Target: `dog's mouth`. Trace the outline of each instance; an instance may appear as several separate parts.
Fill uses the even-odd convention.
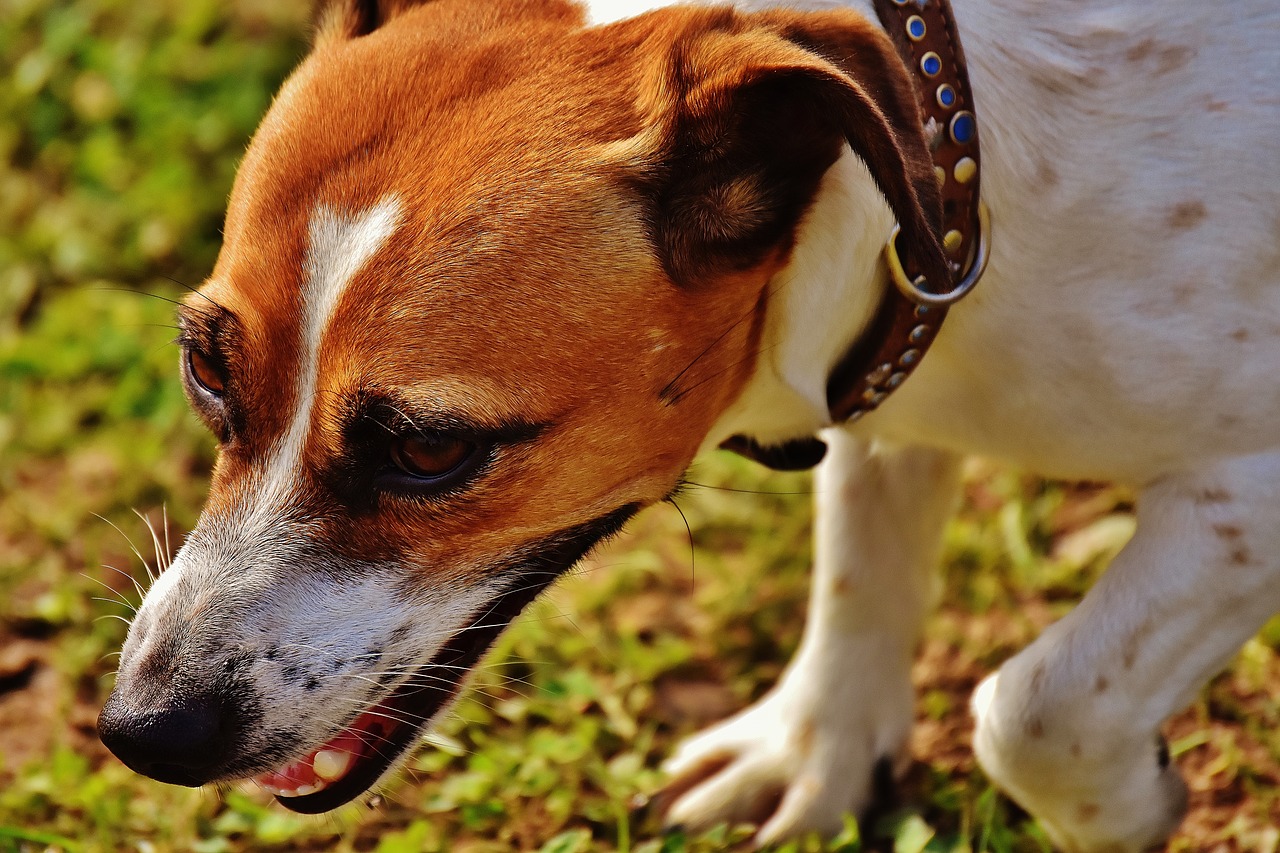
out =
[[[520,583],[495,599],[470,626],[454,635],[429,663],[419,668],[385,698],[362,711],[345,729],[301,758],[275,770],[253,777],[253,781],[276,797],[277,801],[297,813],[314,814],[328,811],[348,803],[374,785],[400,757],[406,753],[440,710],[457,695],[467,674],[511,621],[555,578],[551,576],[544,581]]]
[[[411,746],[442,708],[457,695],[466,676],[511,621],[548,586],[603,539],[615,534],[639,507],[630,504],[546,542],[534,555],[516,561],[514,579],[468,627],[455,634],[428,663],[418,669],[386,697],[362,711],[340,732],[296,761],[252,778],[286,807],[298,813],[315,814],[341,807],[371,788]]]
[[[323,812],[344,804],[368,789],[406,747],[416,728],[395,717],[388,703],[384,702],[360,715],[348,728],[303,758],[278,769],[254,777],[254,781],[290,809],[304,813]]]

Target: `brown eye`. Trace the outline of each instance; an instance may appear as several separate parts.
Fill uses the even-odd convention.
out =
[[[216,368],[214,362],[207,357],[192,348],[188,353],[188,365],[191,376],[202,389],[215,396],[221,396],[224,392],[224,381],[220,371]]]
[[[390,446],[391,461],[399,470],[412,477],[435,480],[454,472],[472,458],[477,448],[475,444],[456,437],[442,436],[433,437],[413,436],[396,439]]]

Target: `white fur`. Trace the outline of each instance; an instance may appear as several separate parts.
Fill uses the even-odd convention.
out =
[[[984,454],[1046,475],[1121,481],[1141,491],[1137,534],[1078,609],[1002,668],[975,697],[977,755],[993,779],[1037,816],[1058,845],[1069,851],[1136,851],[1162,840],[1176,825],[1186,798],[1176,771],[1157,766],[1155,740],[1160,723],[1180,708],[1280,604],[1280,241],[1280,182],[1270,179],[1280,155],[1279,8],[1264,0],[1247,0],[1230,11],[1186,0],[1153,6],[1133,0],[1044,3],[1027,0],[954,0],[977,104],[983,150],[983,192],[994,221],[992,263],[976,292],[955,309],[922,367],[878,412],[829,435],[833,450],[820,475],[817,573],[804,645],[777,688],[759,704],[686,744],[671,766],[681,776],[712,756],[737,760],[678,799],[670,811],[680,822],[703,825],[738,815],[741,804],[767,788],[783,791],[782,805],[762,828],[761,841],[839,825],[841,811],[864,807],[873,762],[901,751],[911,714],[904,658],[923,616],[921,571],[933,560],[961,455]],[[707,442],[742,431],[767,441],[802,436],[827,425],[820,391],[831,366],[866,321],[868,297],[884,287],[875,259],[888,225],[878,194],[864,175],[843,163],[827,180],[771,303],[756,377]],[[636,11],[633,4],[589,3],[593,22]]]
[[[309,227],[309,243],[304,265],[302,348],[297,373],[294,415],[287,431],[275,448],[265,474],[264,505],[273,510],[288,493],[301,466],[300,460],[310,428],[316,394],[321,344],[339,301],[351,281],[393,233],[400,219],[400,202],[393,196],[388,196],[366,210],[350,215],[322,206],[314,210]]]
[[[391,196],[363,212],[345,216],[324,206],[314,212],[310,222],[310,240],[304,264],[302,349],[299,355],[295,413],[286,432],[277,442],[265,471],[253,492],[245,496],[233,519],[224,519],[219,533],[231,554],[260,552],[269,564],[278,533],[278,517],[288,504],[301,464],[301,456],[310,427],[317,382],[320,344],[340,298],[353,277],[389,238],[399,220],[400,204]],[[185,545],[170,567],[152,584],[140,608],[139,616],[150,616],[150,611],[174,606],[169,602],[186,574],[200,572],[199,562],[186,558],[191,549]],[[212,584],[197,584],[196,596],[211,595],[216,587]],[[178,607],[198,608],[200,601],[182,601]]]

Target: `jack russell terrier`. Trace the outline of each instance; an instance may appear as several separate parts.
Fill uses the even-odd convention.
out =
[[[1157,732],[1280,606],[1280,57],[1280,5],[1270,2],[958,0],[950,28],[963,37],[972,101],[966,124],[938,125],[928,111],[956,105],[927,86],[937,53],[919,56],[923,76],[900,50],[934,26],[929,0],[904,0],[907,32],[889,32],[866,1],[633,8],[558,0],[331,1],[320,12],[313,51],[283,87],[247,152],[230,198],[223,249],[210,279],[180,310],[183,379],[192,404],[222,444],[206,509],[173,563],[147,593],[124,645],[117,685],[99,720],[102,739],[132,769],[183,786],[253,777],[295,812],[333,810],[379,781],[455,696],[467,672],[521,608],[641,508],[670,496],[696,453],[727,441],[777,465],[818,460],[817,562],[805,639],[779,685],[759,703],[687,742],[673,759],[671,821],[695,828],[742,817],[763,791],[781,795],[755,836],[762,845],[812,830],[831,833],[868,802],[876,765],[902,760],[913,713],[910,672],[965,454],[981,454],[1054,477],[1120,481],[1139,490],[1137,533],[1080,605],[982,683],[972,701],[981,766],[1066,851],[1138,851],[1161,843],[1179,823],[1187,794]],[[896,220],[920,318],[987,246],[986,237],[945,233],[951,187],[976,180],[977,161],[940,163],[938,150],[972,139],[982,127],[982,193],[992,227],[986,276],[943,325],[908,326],[897,360],[851,380],[861,402],[833,416],[833,376],[872,337],[900,276],[882,250]]]

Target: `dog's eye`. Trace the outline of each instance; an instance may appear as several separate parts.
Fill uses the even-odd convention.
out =
[[[393,464],[402,472],[412,477],[425,480],[439,480],[460,469],[475,456],[478,446],[471,442],[453,436],[408,436],[396,439],[390,446],[390,457]]]
[[[221,373],[212,360],[194,349],[189,349],[187,355],[187,362],[190,375],[200,387],[211,395],[219,397],[224,393],[225,383]]]

